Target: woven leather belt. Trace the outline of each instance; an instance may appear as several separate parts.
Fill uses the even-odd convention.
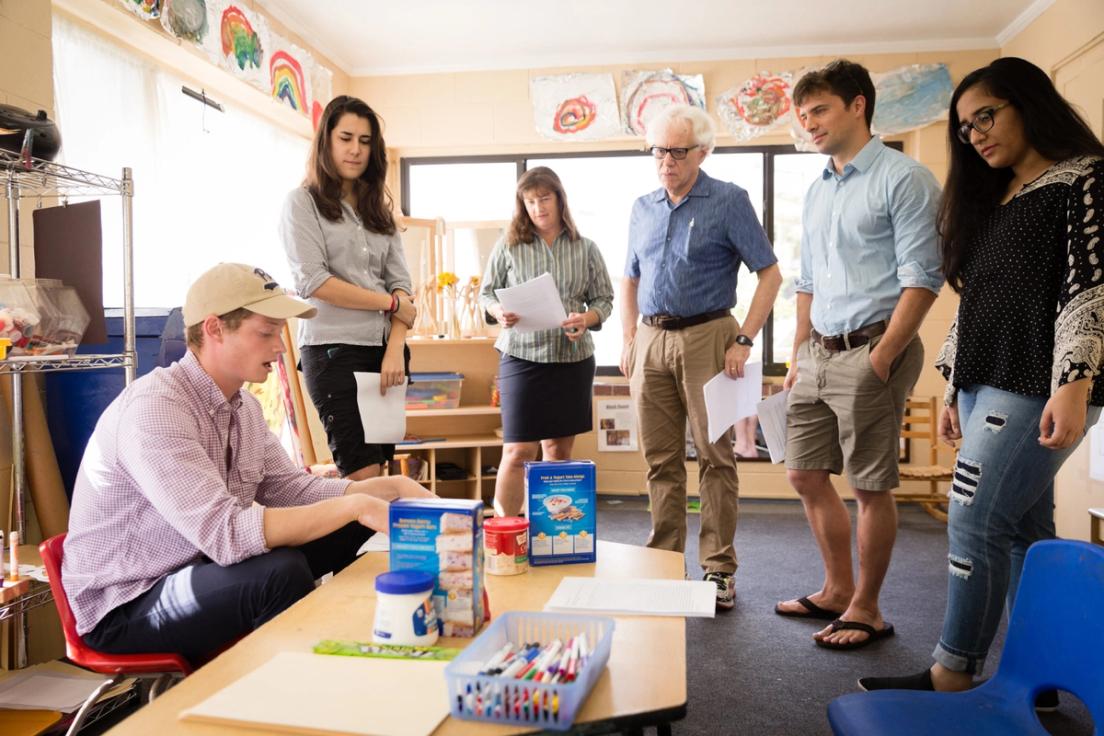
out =
[[[815,329],[811,330],[812,339],[828,351],[837,352],[848,350],[865,345],[873,338],[884,333],[888,325],[887,321],[883,320],[866,326],[847,334],[828,336],[821,335]]]
[[[718,310],[686,317],[682,317],[660,314],[643,316],[642,320],[644,324],[664,330],[678,330],[683,329],[701,324],[730,315],[730,310]]]

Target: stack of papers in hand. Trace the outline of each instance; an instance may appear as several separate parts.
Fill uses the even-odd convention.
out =
[[[715,617],[716,584],[706,581],[564,577],[544,608],[548,612],[585,612],[606,614],[701,617]]]

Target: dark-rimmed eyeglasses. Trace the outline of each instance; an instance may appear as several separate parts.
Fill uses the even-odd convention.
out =
[[[647,149],[655,159],[661,160],[665,158],[668,153],[674,160],[684,160],[687,156],[689,151],[700,147],[700,144],[688,147],[665,148],[658,146],[652,146]]]
[[[957,130],[957,136],[960,141],[965,144],[970,145],[971,129],[981,133],[985,133],[992,129],[995,123],[995,113],[1000,110],[1008,106],[1009,103],[1001,103],[1003,104],[981,109],[976,113],[972,121],[962,123]]]

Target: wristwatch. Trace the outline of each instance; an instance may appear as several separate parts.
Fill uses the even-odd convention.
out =
[[[739,334],[735,339],[735,343],[749,348],[754,346],[753,340],[747,336],[743,334]]]

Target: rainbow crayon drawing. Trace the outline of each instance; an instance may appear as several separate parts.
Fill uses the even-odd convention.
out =
[[[220,25],[222,55],[233,59],[239,69],[243,71],[262,68],[263,49],[258,34],[242,10],[234,5],[229,5],[223,12]]]
[[[286,103],[294,110],[303,112],[307,110],[304,78],[302,68],[299,61],[286,51],[280,49],[271,54],[269,62],[271,81],[271,94],[274,99]]]

